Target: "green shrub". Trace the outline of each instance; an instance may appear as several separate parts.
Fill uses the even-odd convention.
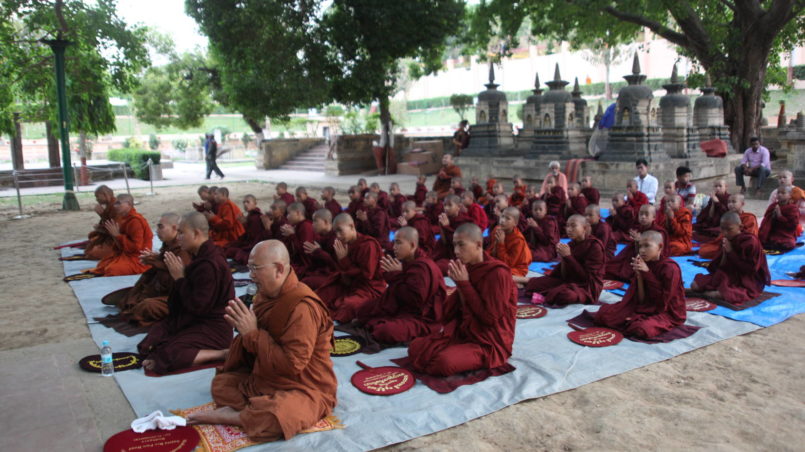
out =
[[[148,142],[150,150],[156,150],[158,149],[160,144],[160,140],[157,136],[157,135],[152,133],[149,137],[149,142]]]
[[[798,65],[793,67],[793,78],[799,80],[805,80],[805,65]]]
[[[181,152],[185,152],[188,146],[188,140],[184,139],[177,139],[172,141],[173,148]]]
[[[112,161],[124,162],[129,166],[134,173],[135,177],[145,180],[150,179],[147,163],[149,157],[154,165],[160,164],[161,153],[157,151],[148,151],[140,149],[134,149],[124,148],[122,149],[113,149],[108,151],[108,159]]]

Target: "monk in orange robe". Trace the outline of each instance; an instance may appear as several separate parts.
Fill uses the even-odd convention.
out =
[[[444,154],[442,160],[442,166],[436,176],[436,179],[433,184],[432,190],[436,192],[440,200],[449,194],[452,187],[452,179],[455,177],[463,177],[459,167],[453,164],[452,155],[450,154]]]
[[[200,203],[192,203],[194,209],[199,212],[210,211],[214,211],[213,207],[214,201],[211,194],[211,188],[213,193],[217,187],[210,187],[206,185],[202,185],[197,189],[197,193],[200,199]]]
[[[427,335],[438,330],[443,316],[446,288],[441,271],[425,252],[418,248],[419,237],[416,229],[406,226],[397,231],[394,242],[394,257],[383,256],[380,263],[384,279],[388,283],[388,287],[379,298],[364,306],[358,317],[377,341],[388,344],[407,343],[418,337]]]
[[[741,231],[757,236],[758,234],[758,224],[756,216],[749,212],[744,212],[745,199],[744,195],[740,193],[730,195],[728,202],[728,207],[730,212],[738,213],[742,224]],[[698,252],[699,256],[705,259],[714,259],[721,254],[724,235],[720,234],[716,239],[701,244]]]
[[[222,371],[214,377],[210,388],[217,410],[188,415],[189,424],[224,424],[242,427],[252,441],[287,440],[331,414],[337,402],[337,382],[330,356],[333,333],[333,323],[322,301],[309,287],[299,281],[290,265],[288,252],[280,241],[271,240],[256,245],[249,260],[251,276],[259,288],[251,310],[238,299],[229,301],[225,317],[226,321],[240,333],[229,348]]]
[[[684,206],[682,198],[678,195],[671,195],[666,204],[665,220],[664,229],[667,231],[669,243],[669,252],[670,256],[680,256],[690,254],[692,250],[692,236],[693,230],[691,221],[692,217],[691,211]]]
[[[147,220],[139,214],[133,206],[134,202],[133,197],[127,194],[117,196],[115,203],[116,216],[115,220],[108,220],[104,225],[105,229],[115,240],[115,253],[101,260],[95,268],[87,271],[104,276],[117,276],[139,274],[147,270],[150,266],[143,264],[140,260],[141,253],[145,250],[151,251],[152,246],[153,234]]]
[[[527,221],[527,226],[524,236],[532,255],[532,261],[539,262],[548,262],[556,259],[556,245],[560,239],[560,234],[558,224],[555,217],[547,214],[547,205],[545,201],[538,199],[532,204],[532,215]]]
[[[604,266],[606,261],[604,248],[600,241],[591,235],[590,226],[585,217],[578,215],[572,215],[568,221],[566,227],[567,235],[571,240],[570,244],[559,242],[556,246],[560,261],[559,266],[553,270],[550,275],[537,277],[525,280],[526,284],[525,289],[527,294],[538,293],[543,295],[547,304],[558,306],[564,306],[570,304],[591,304],[597,302],[603,287]]]
[[[237,241],[240,236],[244,234],[245,230],[244,226],[238,219],[241,215],[241,211],[239,207],[229,199],[229,190],[225,187],[218,187],[214,193],[215,202],[217,207],[216,213],[208,212],[203,213],[210,224],[212,238],[216,246],[224,248],[231,242]]]
[[[167,299],[174,285],[174,281],[167,269],[164,259],[166,253],[170,252],[179,257],[184,265],[189,265],[191,258],[190,254],[183,250],[178,242],[178,231],[180,216],[174,213],[167,213],[162,215],[157,226],[157,236],[163,244],[157,254],[145,251],[140,255],[140,261],[145,265],[151,266],[141,276],[132,288],[121,292],[115,301],[124,318],[128,318],[131,322],[141,326],[149,326],[167,316],[168,312]]]
[[[87,258],[93,260],[101,260],[114,254],[116,250],[114,238],[109,234],[104,225],[107,221],[114,220],[116,215],[115,206],[116,199],[112,190],[107,185],[101,185],[95,189],[95,196],[97,203],[94,210],[100,217],[99,222],[93,227],[93,231],[89,233],[88,240],[84,253]]]
[[[523,235],[517,227],[521,213],[517,207],[508,207],[503,211],[498,224],[490,234],[491,240],[487,250],[490,256],[494,257],[508,265],[513,276],[525,276],[528,272],[528,267],[533,259],[529,248]]]
[[[621,301],[613,304],[604,304],[594,316],[594,324],[620,331],[625,335],[645,339],[650,339],[685,323],[686,317],[686,308],[685,295],[680,266],[668,257],[662,257],[663,237],[659,232],[650,230],[642,233],[639,242],[639,254],[631,262],[633,273],[629,288]]]
[[[588,221],[590,223],[592,235],[598,239],[604,246],[606,258],[607,261],[613,258],[617,247],[617,243],[613,235],[610,225],[606,221],[601,221],[600,208],[597,204],[589,204],[585,210],[585,217]]]
[[[724,236],[721,255],[714,259],[707,268],[707,274],[697,274],[689,290],[693,293],[703,293],[711,298],[722,299],[731,304],[740,304],[754,299],[762,293],[765,286],[770,283],[770,276],[763,247],[757,237],[741,230],[742,225],[739,215],[735,212],[728,212],[721,216],[721,231]]]
[[[409,226],[414,228],[417,232],[419,242],[417,247],[420,251],[424,252],[430,256],[436,246],[436,242],[430,222],[423,214],[417,212],[415,201],[406,201],[402,207],[402,214],[398,219],[398,224],[402,227]]]
[[[794,185],[793,173],[789,170],[784,170],[779,172],[778,177],[779,186],[781,187],[786,186],[791,187],[791,200],[798,205],[799,211],[799,219],[800,223],[797,232],[797,236],[801,235],[805,226],[805,190]],[[777,197],[778,189],[776,189],[770,194],[769,201],[769,206],[777,201]]]
[[[796,247],[796,241],[798,236],[797,231],[799,224],[799,207],[792,199],[793,188],[790,186],[780,186],[777,191],[777,202],[768,207],[760,226],[758,236],[765,249],[784,251],[788,251]]]
[[[430,335],[414,339],[408,347],[408,358],[411,366],[417,371],[436,376],[448,376],[464,372],[481,369],[511,368],[507,362],[512,353],[516,319],[517,291],[510,272],[506,265],[483,252],[483,242],[482,231],[475,224],[467,223],[456,229],[454,237],[456,260],[450,262],[448,276],[456,282],[456,291],[445,300],[443,327]]]
[[[374,238],[358,233],[353,220],[349,215],[344,213],[337,216],[333,222],[333,227],[336,232],[336,239],[334,243],[335,259],[338,267],[317,291],[319,295],[329,309],[334,320],[344,323],[352,321],[355,317],[357,312],[367,303],[381,295],[386,285],[382,278],[380,270],[380,259],[384,253],[378,242]]]

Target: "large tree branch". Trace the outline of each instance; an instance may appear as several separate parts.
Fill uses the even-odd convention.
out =
[[[694,52],[703,63],[707,63],[710,57],[712,42],[711,38],[702,23],[698,15],[687,0],[666,0],[663,2],[677,24],[684,33],[690,45],[690,49]]]
[[[802,0],[774,0],[766,13],[761,15],[760,22],[761,29],[765,32],[773,33],[771,37],[773,39],[780,30],[791,20],[798,16],[802,11],[805,4]]]
[[[686,36],[671,29],[657,22],[639,15],[624,12],[618,10],[611,6],[607,6],[602,10],[620,20],[649,28],[650,29],[667,40],[682,47],[690,48],[690,44]]]
[[[720,0],[722,4],[723,4],[733,11],[734,13],[736,10],[736,6],[731,1],[727,0]]]

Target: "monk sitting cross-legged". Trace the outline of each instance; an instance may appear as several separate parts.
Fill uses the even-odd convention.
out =
[[[586,176],[582,178],[581,187],[581,192],[587,200],[589,204],[599,204],[600,200],[600,194],[599,190],[593,187],[592,180],[592,176]]]
[[[713,190],[708,203],[700,212],[693,227],[696,234],[697,241],[706,241],[718,235],[720,230],[720,218],[728,209],[727,205],[729,197],[727,190],[727,184],[725,180],[716,180],[713,185]]]
[[[425,216],[417,212],[415,202],[413,201],[406,201],[402,207],[402,214],[398,219],[398,224],[402,227],[409,226],[414,228],[418,234],[419,240],[417,248],[430,256],[436,246],[436,242],[430,222]]]
[[[89,233],[88,240],[84,253],[87,258],[93,260],[100,260],[115,254],[115,239],[110,235],[105,227],[107,221],[114,220],[116,216],[115,205],[116,199],[112,190],[107,185],[101,185],[95,189],[95,196],[97,203],[94,210],[99,216],[99,222],[93,227],[93,231]]]
[[[484,231],[489,226],[489,220],[483,207],[475,202],[475,195],[470,191],[465,191],[460,196],[463,208],[466,210],[466,214],[470,217],[472,222]]]
[[[494,369],[506,366],[511,355],[515,329],[517,293],[510,271],[506,265],[483,252],[482,231],[473,223],[461,225],[456,231],[453,240],[457,259],[449,263],[448,276],[456,282],[457,290],[445,300],[443,328],[429,335],[415,339],[409,344],[408,355],[411,366],[417,371],[436,376],[447,376],[479,369]]]
[[[319,204],[315,198],[309,196],[305,187],[298,187],[296,190],[296,202],[299,202],[303,204],[305,208],[305,216],[308,220],[312,220],[312,217],[316,210],[320,208]]]
[[[617,244],[612,233],[610,225],[605,221],[601,221],[600,210],[599,206],[595,204],[589,204],[585,210],[585,217],[591,225],[591,232],[593,236],[599,239],[604,246],[607,261],[613,258],[616,250]]]
[[[229,243],[237,240],[246,231],[243,225],[238,219],[241,215],[241,211],[239,207],[229,199],[229,190],[225,187],[218,187],[214,193],[215,202],[217,207],[216,213],[208,212],[203,213],[210,225],[211,230],[210,234],[215,244],[224,249]]]
[[[548,215],[554,216],[558,219],[561,214],[561,210],[566,201],[567,196],[563,187],[557,184],[556,179],[551,175],[546,177],[544,186],[546,190],[541,196],[540,198],[546,202]]]
[[[561,207],[560,214],[557,218],[561,232],[564,228],[565,223],[570,216],[575,215],[580,215],[584,216],[588,201],[581,192],[581,186],[577,183],[573,182],[568,184],[567,198]]]
[[[178,242],[178,231],[180,216],[174,213],[167,213],[162,215],[157,226],[157,235],[162,244],[159,254],[144,250],[140,257],[141,262],[151,267],[137,280],[134,286],[130,289],[117,300],[117,305],[124,317],[141,326],[148,326],[165,317],[168,313],[167,299],[174,285],[174,280],[171,276],[164,261],[166,253],[170,252],[179,257],[185,266],[191,262],[191,256],[181,248]]]
[[[340,214],[333,220],[333,227],[336,233],[336,239],[334,243],[334,249],[336,256],[337,268],[317,291],[319,295],[330,310],[333,319],[339,322],[351,322],[355,317],[357,312],[367,303],[381,295],[385,287],[380,270],[380,259],[383,253],[379,243],[374,238],[358,233],[353,220],[348,214]]]
[[[247,308],[239,299],[231,300],[226,310],[226,321],[240,333],[229,348],[223,370],[212,379],[211,391],[213,400],[218,408],[213,411],[195,413],[187,417],[190,424],[222,424],[240,426],[252,441],[287,440],[331,414],[336,404],[337,381],[330,356],[333,325],[326,308],[316,294],[304,284],[299,282],[289,263],[288,252],[280,241],[271,240],[255,245],[249,260],[251,276],[258,288],[252,309]]]
[[[376,340],[386,344],[406,343],[418,337],[427,335],[438,330],[442,320],[446,290],[442,273],[436,265],[418,246],[419,239],[417,230],[411,227],[403,227],[396,233],[393,248],[396,257],[385,256],[381,258],[381,268],[388,287],[380,297],[364,306],[358,316]]]
[[[232,328],[223,318],[226,302],[234,297],[234,285],[230,270],[222,251],[209,238],[209,225],[204,216],[196,211],[183,216],[179,226],[178,240],[181,248],[192,256],[191,263],[186,268],[179,257],[167,251],[163,259],[175,285],[168,298],[169,313],[164,319],[152,326],[148,334],[138,345],[138,352],[145,357],[143,368],[162,374],[222,359],[233,338]]]
[[[238,219],[244,226],[244,233],[236,240],[225,246],[225,256],[232,259],[237,263],[243,265],[247,264],[248,256],[253,246],[263,239],[266,233],[261,217],[262,213],[257,204],[257,198],[251,194],[244,196],[243,205],[246,215],[241,214]]]
[[[527,226],[524,236],[527,243],[531,251],[533,261],[538,262],[548,262],[556,259],[556,245],[560,239],[560,234],[558,224],[555,218],[547,214],[547,205],[545,201],[538,199],[532,203],[532,215],[527,221]]]
[[[403,214],[402,213],[403,204],[407,201],[407,197],[402,194],[398,183],[390,183],[389,192],[390,201],[388,213],[389,219],[392,229],[397,230],[400,226],[397,219]]]
[[[311,255],[304,253],[304,243],[315,241],[315,235],[311,221],[306,218],[306,207],[300,202],[296,202],[287,207],[287,224],[280,227],[281,240],[286,246],[291,257],[291,263],[297,275],[305,276],[308,268],[312,264]]]
[[[777,190],[777,202],[769,206],[766,211],[759,230],[758,236],[765,249],[788,251],[796,247],[797,231],[799,224],[799,218],[800,214],[798,205],[792,198],[793,187],[789,186],[780,186]]]
[[[281,182],[277,184],[275,191],[277,192],[274,196],[274,200],[282,200],[288,205],[292,204],[292,203],[296,202],[294,195],[288,193],[288,187],[285,182]]]
[[[692,213],[683,204],[681,196],[677,195],[671,195],[666,203],[665,222],[664,227],[668,233],[669,256],[680,256],[690,254],[692,250]]]
[[[365,195],[364,200],[365,210],[359,210],[356,214],[356,225],[358,232],[375,238],[381,246],[382,250],[387,250],[391,247],[389,239],[390,227],[390,223],[387,209],[380,206],[378,202],[380,196],[376,193],[371,191]]]
[[[634,179],[627,182],[626,190],[626,194],[627,198],[626,203],[631,206],[634,211],[638,211],[644,205],[650,204],[649,203],[648,197],[643,193],[639,191],[637,183]]]
[[[770,275],[762,245],[755,235],[742,231],[742,222],[737,212],[726,212],[721,219],[721,231],[724,237],[720,256],[713,260],[707,268],[708,274],[700,274],[696,275],[690,289],[693,293],[702,292],[711,297],[718,298],[732,304],[740,304],[754,299],[763,292],[764,287],[770,283]]]
[[[758,225],[756,216],[752,213],[743,211],[745,203],[744,195],[740,193],[736,193],[731,195],[728,202],[729,211],[738,213],[742,224],[741,231],[757,236],[758,234]],[[721,254],[724,235],[720,234],[717,238],[705,243],[702,243],[698,251],[699,256],[705,259],[714,259]]]
[[[331,273],[337,270],[337,265],[335,261],[334,242],[336,237],[332,225],[333,216],[328,209],[320,209],[314,213],[312,224],[315,235],[315,240],[304,242],[303,247],[305,254],[310,255],[310,262],[306,269],[305,276],[303,282],[310,287],[315,290],[323,284],[329,277]]]
[[[460,198],[455,195],[449,195],[445,198],[444,205],[444,212],[440,215],[438,220],[441,232],[441,236],[433,253],[433,258],[446,277],[449,261],[455,259],[453,252],[453,235],[457,228],[465,223],[471,223],[471,219],[461,212]]]
[[[115,241],[115,252],[101,260],[94,269],[88,271],[105,276],[117,276],[139,274],[145,272],[149,267],[140,261],[140,255],[143,250],[151,251],[153,234],[147,220],[139,214],[133,206],[134,201],[131,195],[123,194],[118,196],[114,205],[117,217],[113,220],[108,220],[104,225],[107,232]]]
[[[592,236],[589,223],[584,216],[574,215],[567,220],[566,231],[571,241],[569,245],[561,242],[556,245],[560,261],[559,266],[552,271],[550,275],[528,279],[525,288],[527,294],[539,293],[545,297],[545,302],[550,305],[561,306],[572,304],[589,304],[597,302],[603,286],[605,255],[604,247],[598,239]]]
[[[625,202],[625,195],[622,193],[616,193],[611,200],[612,206],[609,217],[606,220],[611,226],[613,237],[617,242],[627,242],[631,241],[631,236],[630,231],[636,227],[637,221],[637,216],[638,212]]]
[[[615,279],[623,281],[629,281],[633,274],[630,264],[632,259],[637,256],[640,233],[650,230],[654,230],[660,233],[664,237],[663,258],[668,256],[669,250],[667,234],[664,228],[656,223],[656,209],[651,205],[643,205],[638,214],[638,224],[636,228],[630,230],[629,235],[630,239],[625,248],[613,258],[608,261],[605,266],[606,270],[605,275],[606,279]]]
[[[452,179],[456,177],[460,178],[462,175],[460,168],[453,164],[452,154],[444,154],[442,158],[442,166],[437,174],[431,190],[436,192],[440,200],[449,194],[452,187]]]
[[[508,207],[503,211],[497,226],[490,234],[492,239],[487,249],[489,255],[503,262],[509,266],[513,276],[525,276],[528,272],[528,267],[532,260],[531,252],[523,235],[517,227],[520,216],[520,210],[515,207]]]
[[[631,280],[629,288],[622,300],[614,304],[604,304],[595,315],[594,324],[618,330],[628,336],[646,339],[650,339],[683,324],[686,319],[686,308],[685,295],[680,268],[677,263],[667,257],[662,259],[663,237],[656,231],[650,230],[642,233],[639,242],[639,254],[630,262],[634,275]]]

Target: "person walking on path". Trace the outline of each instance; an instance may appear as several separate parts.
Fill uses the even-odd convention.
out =
[[[222,180],[224,177],[224,175],[220,168],[217,165],[216,161],[218,152],[218,147],[214,137],[211,133],[205,143],[205,155],[207,166],[206,179],[210,179],[211,173],[214,171]]]

